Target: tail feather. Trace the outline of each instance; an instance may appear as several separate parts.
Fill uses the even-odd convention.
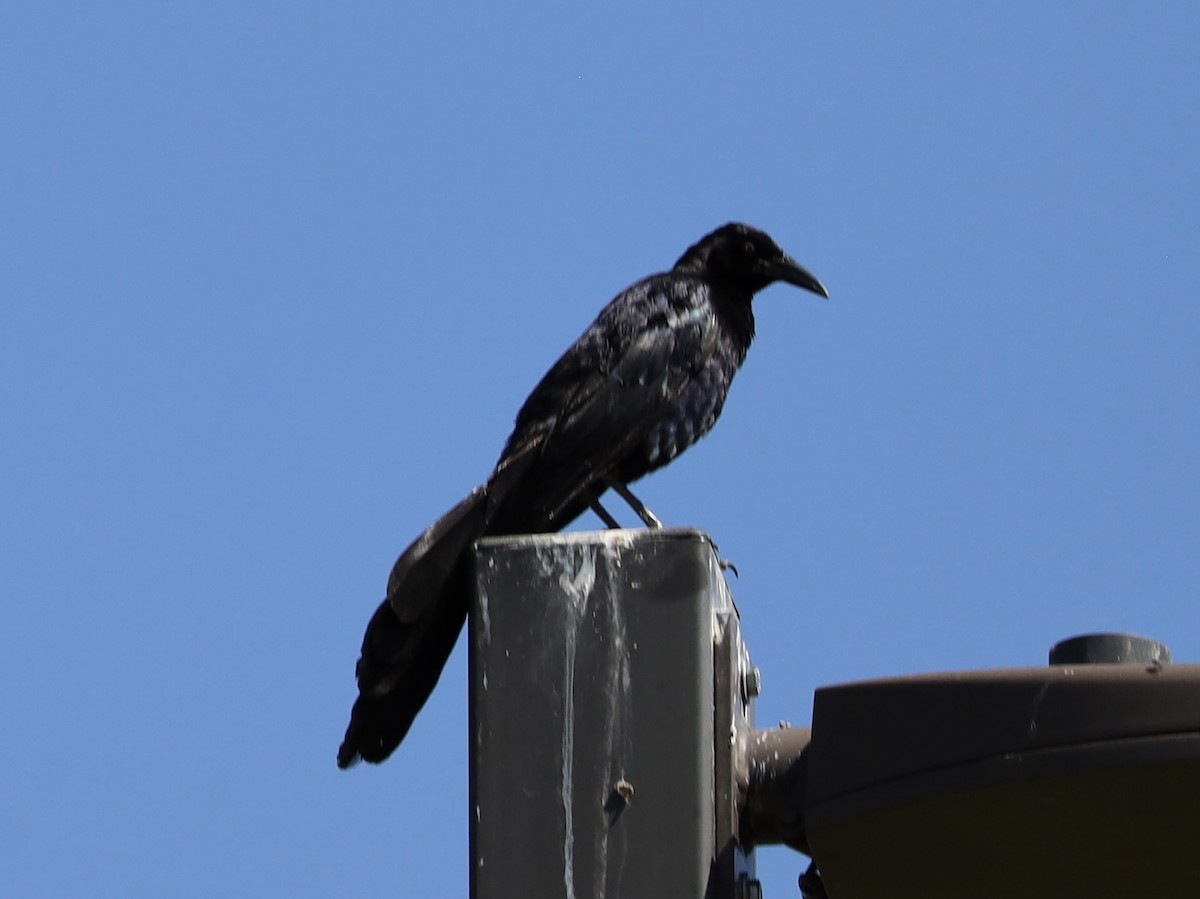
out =
[[[347,769],[361,760],[377,763],[387,758],[401,742],[435,686],[466,618],[471,561],[468,549],[486,530],[486,487],[476,489],[417,538],[398,559],[389,578],[388,593],[368,623],[356,671],[360,694],[353,707],[347,731],[338,753],[338,767]]]
[[[436,685],[466,618],[466,584],[448,583],[445,597],[433,606],[427,619],[416,627],[403,625],[396,618],[386,599],[377,609],[368,626],[359,667],[360,696],[355,701],[344,739],[338,751],[337,765],[344,770],[363,760],[373,763],[382,762],[399,746]],[[464,576],[471,566],[463,564]],[[452,580],[463,581],[466,577],[460,576]]]
[[[359,761],[382,762],[397,748],[435,687],[466,619],[472,570],[470,549],[475,541],[490,533],[533,532],[546,526],[539,504],[520,489],[526,474],[539,455],[543,434],[507,452],[486,484],[477,488],[429,527],[398,557],[389,577],[386,596],[368,624],[356,670],[359,692],[338,757],[338,767],[349,768]]]
[[[387,598],[397,618],[404,623],[418,622],[435,602],[440,600],[443,586],[448,582],[463,556],[477,539],[484,535],[487,527],[489,491],[487,485],[476,488],[453,508],[428,527],[397,559],[388,579]]]

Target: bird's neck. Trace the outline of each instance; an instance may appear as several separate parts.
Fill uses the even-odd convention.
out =
[[[718,293],[714,306],[717,314],[724,323],[728,334],[732,337],[739,351],[739,355],[744,358],[755,336],[755,324],[750,295],[745,296],[744,302],[740,296],[732,300]]]

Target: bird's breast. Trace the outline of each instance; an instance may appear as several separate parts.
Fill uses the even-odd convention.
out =
[[[630,474],[637,477],[668,463],[707,433],[714,425],[722,410],[733,377],[737,369],[737,361],[718,353],[707,362],[685,387],[670,412],[651,427],[642,445],[644,470]]]

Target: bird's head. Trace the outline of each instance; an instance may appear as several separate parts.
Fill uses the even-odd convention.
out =
[[[751,295],[778,281],[789,283],[828,298],[828,293],[819,280],[789,256],[763,231],[742,223],[729,223],[708,234],[686,251],[676,264],[676,269],[696,270],[717,281],[743,288]]]

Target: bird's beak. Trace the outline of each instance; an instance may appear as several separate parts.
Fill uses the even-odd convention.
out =
[[[811,273],[784,253],[780,259],[771,261],[766,264],[768,273],[775,279],[803,288],[828,299],[828,292],[821,282]]]

